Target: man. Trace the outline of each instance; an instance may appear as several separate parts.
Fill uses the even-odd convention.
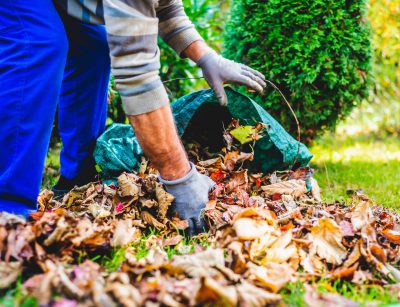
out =
[[[209,178],[198,173],[194,166],[190,164],[176,132],[166,92],[159,77],[159,52],[157,41],[158,34],[179,54],[195,61],[222,104],[226,104],[227,100],[223,87],[223,83],[233,83],[245,85],[261,92],[265,84],[262,74],[246,66],[224,59],[208,47],[185,14],[180,0],[55,0],[58,12],[50,0],[38,0],[33,3],[27,0],[3,0],[0,5],[2,16],[0,22],[0,210],[26,215],[36,208],[36,198],[39,192],[42,173],[57,102],[59,103],[59,129],[63,144],[61,155],[61,178],[55,189],[68,189],[91,180],[93,166],[92,151],[96,138],[104,131],[107,105],[106,100],[111,55],[111,67],[128,118],[146,155],[160,172],[160,179],[175,198],[173,209],[181,218],[189,220],[191,234],[202,231],[204,227],[199,215],[208,199],[208,192],[214,184]]]

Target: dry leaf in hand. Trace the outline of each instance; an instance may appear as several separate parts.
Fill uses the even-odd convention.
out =
[[[161,221],[165,219],[167,211],[169,207],[174,200],[174,196],[164,190],[162,184],[158,183],[157,182],[155,191],[159,206],[158,209],[158,214],[157,216]]]
[[[296,198],[297,198],[303,195],[307,192],[306,184],[305,181],[298,179],[299,180],[293,179],[292,180],[284,181],[261,187],[265,194],[271,196],[275,194],[284,194],[291,195]]]
[[[326,217],[320,219],[316,224],[316,225],[311,228],[311,232],[307,235],[307,239],[311,241],[310,253],[318,255],[320,258],[325,259],[329,263],[338,265],[342,263],[347,254],[346,249],[341,242],[343,237],[343,234],[340,228],[334,220]]]

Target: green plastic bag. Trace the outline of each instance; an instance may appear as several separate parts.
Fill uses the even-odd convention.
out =
[[[223,145],[222,133],[225,126],[234,118],[238,119],[241,125],[253,125],[257,122],[262,122],[267,125],[267,134],[256,142],[254,149],[254,159],[251,165],[252,169],[266,173],[278,170],[284,170],[291,166],[297,155],[296,166],[306,166],[313,156],[304,144],[299,143],[291,136],[285,130],[271,115],[250,98],[235,91],[230,88],[226,88],[228,99],[228,104],[226,108],[220,106],[212,90],[204,90],[187,95],[179,99],[172,104],[172,109],[179,135],[184,138],[188,137],[197,141],[203,146],[207,146],[216,150]],[[143,153],[130,126],[121,124],[113,124],[98,138],[94,153],[95,160],[102,173],[103,177],[108,178],[116,177],[123,171],[138,170]]]

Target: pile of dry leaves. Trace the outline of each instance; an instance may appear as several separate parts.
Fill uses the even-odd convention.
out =
[[[26,293],[35,297],[40,305],[63,306],[111,306],[115,305],[132,306],[149,305],[182,306],[186,305],[261,306],[281,303],[279,292],[287,283],[298,280],[308,283],[322,277],[329,280],[344,279],[357,284],[365,283],[387,285],[400,282],[400,272],[397,267],[400,260],[400,216],[376,205],[364,195],[356,193],[348,203],[325,204],[321,199],[318,184],[312,177],[312,169],[306,168],[270,174],[251,173],[244,167],[253,157],[252,153],[241,152],[244,144],[255,141],[262,136],[263,125],[243,127],[235,120],[224,133],[226,145],[218,155],[211,154],[194,142],[186,142],[188,153],[197,163],[198,170],[209,176],[217,183],[203,214],[209,224],[208,247],[196,245],[193,252],[183,249],[169,260],[165,249],[183,244],[183,232],[189,223],[171,215],[168,210],[173,200],[158,181],[156,173],[144,159],[138,173],[123,173],[118,179],[118,186],[95,183],[75,188],[60,201],[55,200],[51,191],[43,191],[38,200],[41,209],[33,214],[29,223],[17,216],[0,213],[0,289],[11,287],[22,273]],[[107,271],[94,261],[88,260],[96,255],[110,254],[111,249],[124,247],[126,258],[115,272]],[[306,300],[310,303],[327,300],[337,304],[352,306],[353,302],[333,295],[321,299],[311,286],[307,286]],[[139,258],[136,244],[148,230],[150,226],[157,231],[146,240],[147,255]],[[87,260],[82,262],[82,252]]]

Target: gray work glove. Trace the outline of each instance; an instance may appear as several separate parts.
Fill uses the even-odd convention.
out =
[[[201,216],[202,215],[202,211],[205,207],[209,199],[208,197],[208,193],[215,184],[210,178],[199,173],[196,169],[195,165],[191,163],[191,169],[189,173],[182,178],[171,181],[165,180],[159,177],[160,181],[164,184],[167,192],[173,195],[175,199],[172,205],[172,211],[178,214],[181,219],[188,220],[189,224],[189,228],[187,230],[188,235],[192,236],[204,231],[206,227],[204,220]]]
[[[214,52],[209,52],[200,58],[197,64],[202,70],[204,77],[209,85],[214,91],[221,105],[226,107],[227,103],[227,97],[223,85],[227,83],[242,85],[246,86],[258,92],[262,92],[265,87],[266,87],[265,76],[261,73],[243,64],[240,64],[230,60],[226,59]]]

